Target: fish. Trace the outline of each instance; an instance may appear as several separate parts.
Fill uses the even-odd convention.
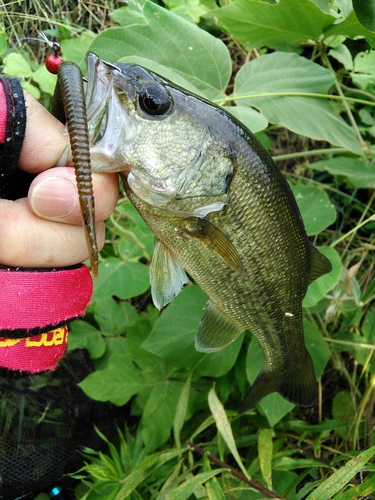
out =
[[[154,304],[160,309],[167,305],[180,291],[191,277],[209,297],[195,339],[196,350],[205,353],[212,353],[224,348],[247,329],[255,336],[264,354],[264,366],[241,403],[239,413],[245,412],[270,393],[277,392],[290,402],[305,407],[311,407],[316,401],[317,387],[312,359],[305,346],[302,317],[302,301],[311,282],[331,270],[331,262],[317,250],[308,239],[300,212],[287,181],[256,137],[241,123],[222,108],[185,90],[157,74],[137,65],[118,62],[106,62],[92,53],[87,56],[87,87],[86,100],[92,171],[119,172],[129,199],[154,234],[156,242],[150,269],[151,292]]]

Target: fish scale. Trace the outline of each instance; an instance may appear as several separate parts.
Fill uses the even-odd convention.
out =
[[[265,150],[249,130],[220,108],[183,90],[167,80],[139,66],[121,63],[107,63],[90,54],[88,60],[88,79],[90,88],[88,103],[89,125],[93,171],[121,171],[125,189],[129,199],[156,236],[157,244],[150,271],[152,296],[157,307],[162,308],[176,295],[187,281],[185,270],[210,297],[196,336],[196,348],[203,352],[214,352],[225,347],[247,329],[256,337],[264,354],[264,366],[241,405],[240,412],[245,411],[269,393],[277,391],[290,401],[305,406],[311,406],[316,399],[317,389],[312,361],[304,343],[302,316],[302,301],[310,282],[331,269],[329,261],[312,246],[306,234],[297,204],[285,179]],[[108,143],[113,140],[113,131],[110,126],[97,132],[99,114],[105,116],[107,124],[116,123],[116,148],[108,155]]]

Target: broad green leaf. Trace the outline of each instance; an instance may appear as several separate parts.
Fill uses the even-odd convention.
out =
[[[358,39],[358,37],[365,37],[366,39],[372,47],[375,47],[375,33],[367,29],[360,24],[360,23],[353,9],[348,16],[340,23],[332,24],[332,26],[328,27],[324,34],[326,37],[330,37],[339,35],[343,35],[351,39]]]
[[[338,47],[330,49],[331,50],[327,53],[332,57],[333,57],[338,61],[348,70],[352,70],[353,68],[353,58],[351,53],[347,46],[344,44],[340,44]]]
[[[230,34],[248,49],[257,48],[264,46],[276,48],[287,45],[295,47],[310,39],[317,39],[326,27],[330,26],[335,21],[334,17],[321,11],[314,3],[308,0],[280,0],[276,5],[265,1],[253,0],[237,0],[211,13],[219,20]]]
[[[5,59],[5,65],[3,70],[3,74],[11,77],[22,78],[30,78],[33,74],[30,64],[28,62],[22,55],[15,52],[11,52]]]
[[[268,125],[268,119],[260,113],[252,108],[239,105],[235,106],[225,106],[223,109],[230,113],[243,123],[251,132],[255,133],[265,129]]]
[[[116,302],[112,297],[107,297],[100,300],[95,301],[93,305],[95,321],[99,324],[101,331],[104,335],[120,335],[124,333],[126,328],[129,324],[137,319],[138,315],[136,309],[128,303],[124,301],[120,302]]]
[[[162,65],[155,61],[144,57],[136,56],[128,56],[123,58],[119,61],[131,64],[137,64],[158,74],[174,83],[195,94],[202,96],[205,94],[191,82],[180,74],[172,69]]]
[[[174,71],[190,82],[210,99],[216,99],[221,98],[231,76],[231,63],[229,53],[224,43],[192,23],[148,0],[129,0],[128,7],[119,9],[113,13],[115,20],[124,26],[120,28],[111,28],[104,31],[97,36],[89,48],[104,59],[113,61],[129,56],[138,56],[151,60]]]
[[[204,312],[203,309],[208,297],[197,285],[186,286],[180,293],[162,313],[155,323],[150,335],[142,345],[143,348],[175,363],[176,366],[183,368],[188,368],[198,360],[201,354],[196,351],[194,344],[195,335]]]
[[[320,277],[310,284],[305,297],[303,300],[303,307],[311,307],[317,304],[339,281],[341,276],[342,268],[343,267],[339,253],[334,249],[330,247],[318,247],[319,251],[329,259],[332,265],[332,270],[331,272]]]
[[[348,429],[351,424],[355,419],[356,415],[356,411],[354,406],[354,402],[352,396],[349,392],[344,391],[340,391],[335,394],[332,403],[332,414],[333,418],[341,423],[341,427],[336,432],[340,437],[344,437],[347,435]]]
[[[230,370],[236,359],[242,343],[243,335],[223,349],[215,353],[199,353],[195,347],[195,336],[204,313],[203,307],[207,301],[207,295],[196,285],[186,286],[158,318],[147,340],[142,344],[142,348],[156,354],[178,368],[190,369],[195,366],[194,377],[203,376],[222,376]]]
[[[128,357],[121,354],[115,354],[109,358],[107,367],[105,369],[96,371],[84,379],[79,385],[90,398],[100,401],[109,401],[116,405],[124,405],[130,398],[144,389],[144,381],[141,372],[136,368]]]
[[[45,65],[41,65],[33,75],[32,80],[38,84],[43,93],[53,95],[57,81],[57,77],[48,71]]]
[[[375,453],[375,446],[374,446],[364,451],[351,460],[344,465],[315,489],[307,498],[306,500],[325,500],[332,497],[346,486],[357,473],[362,470]]]
[[[175,416],[178,400],[184,385],[182,382],[170,380],[164,380],[154,386],[143,410],[141,423],[142,425],[142,435],[148,452],[153,451],[167,441],[171,432]]]
[[[198,0],[165,0],[164,2],[170,9],[174,13],[184,18],[197,24],[200,22],[200,18],[210,10]],[[213,0],[213,8],[217,7]]]
[[[30,93],[36,100],[39,100],[41,97],[41,93],[38,88],[34,85],[27,81],[21,81],[21,85],[23,89]]]
[[[89,47],[96,35],[92,31],[86,30],[80,34],[79,38],[66,38],[61,39],[61,47],[62,53],[64,60],[72,61],[76,63],[81,69],[85,73],[86,68],[85,59],[86,55],[89,50]]]
[[[100,300],[107,297],[116,296],[123,299],[139,296],[149,288],[149,273],[148,269],[145,265],[133,262],[124,262],[114,257],[111,257],[106,259],[99,264],[99,278],[94,282],[95,290],[93,300]]]
[[[349,157],[336,157],[327,160],[323,160],[310,164],[310,168],[321,171],[327,171],[333,175],[347,177],[353,186],[360,188],[366,187],[371,188],[375,188],[375,166],[367,163],[363,160]]]
[[[93,326],[87,322],[82,320],[77,320],[71,323],[68,339],[68,343],[69,349],[88,349],[91,359],[96,359],[101,357],[104,353],[106,349],[106,344],[100,332]]]
[[[265,485],[271,490],[273,489],[272,484],[272,468],[273,446],[273,442],[274,432],[272,428],[264,428],[259,431],[258,440],[258,455],[260,468]]]
[[[361,88],[366,89],[370,84],[375,85],[375,49],[367,52],[361,52],[356,55],[354,61],[354,69],[350,74],[353,82]]]
[[[309,236],[317,234],[335,222],[337,214],[326,192],[315,185],[310,184],[308,185],[301,185],[291,186],[291,188],[295,197],[303,219],[306,231]]]
[[[318,140],[325,140],[335,145],[342,146],[361,155],[360,147],[353,131],[337,113],[326,99],[310,96],[303,96],[303,94],[327,94],[328,90],[334,83],[334,76],[325,68],[294,53],[275,52],[271,54],[266,54],[243,65],[236,75],[233,98],[238,104],[251,106],[259,109],[269,122],[284,126],[297,133]],[[300,94],[298,95],[284,95],[286,94]]]
[[[327,343],[324,339],[320,330],[313,324],[309,320],[304,320],[303,324],[306,348],[307,348],[312,358],[316,377],[320,378],[329,360],[331,355],[330,350]]]
[[[205,354],[199,353],[200,357],[194,370],[194,378],[198,377],[220,377],[227,373],[232,367],[236,361],[241,348],[244,336],[242,333],[236,340],[218,352]]]
[[[353,8],[359,21],[363,27],[375,33],[375,0],[353,0]]]
[[[221,402],[217,396],[214,388],[212,388],[209,393],[208,398],[208,403],[212,414],[215,420],[217,428],[222,437],[235,460],[237,464],[245,476],[245,477],[249,477],[247,471],[238,452],[230,423],[226,414],[223,406]]]

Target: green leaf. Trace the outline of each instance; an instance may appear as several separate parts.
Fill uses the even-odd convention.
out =
[[[359,21],[363,27],[373,32],[375,31],[375,0],[353,0],[353,8]]]
[[[338,45],[340,46],[330,49],[331,50],[327,53],[332,57],[333,57],[338,61],[348,70],[352,70],[353,68],[353,58],[351,53],[347,46],[343,44]]]
[[[326,99],[314,97],[314,94],[327,94],[328,89],[334,84],[334,76],[325,68],[305,58],[293,53],[276,52],[271,54],[266,54],[243,65],[236,75],[233,98],[239,104],[251,106],[259,109],[269,122],[284,126],[297,133],[318,140],[324,140],[336,145],[342,146],[361,155],[360,147],[353,131],[337,113]],[[308,97],[302,94],[313,94]],[[285,95],[290,93],[299,95]]]
[[[154,386],[144,408],[142,415],[142,434],[147,452],[153,451],[167,441],[170,435],[174,420],[178,401],[184,385],[182,382],[170,380],[164,380]]]
[[[116,21],[121,23],[125,27],[108,29],[99,34],[90,46],[90,50],[95,52],[101,57],[111,61],[130,56],[138,56],[152,60],[163,66],[171,69],[190,82],[206,96],[211,99],[218,99],[222,97],[231,75],[231,63],[229,53],[225,45],[222,41],[199,28],[194,24],[161,7],[150,1],[144,0],[129,0],[128,7],[117,10],[113,14]]]
[[[273,446],[273,441],[274,433],[273,429],[265,428],[259,431],[258,440],[258,455],[260,468],[265,485],[271,490],[273,489],[272,484],[272,468]]]
[[[372,47],[375,47],[375,33],[367,29],[360,24],[360,23],[353,9],[348,16],[340,23],[333,24],[331,27],[328,27],[324,34],[326,37],[330,37],[339,35],[343,35],[351,39],[357,39],[362,36],[365,37]]]
[[[356,500],[360,498],[371,498],[371,496],[375,490],[375,475],[372,474],[366,478],[363,483],[359,484],[356,486],[348,488],[345,492],[340,493],[334,497],[333,496],[334,500]]]
[[[199,358],[201,354],[197,352],[194,346],[194,340],[199,324],[204,312],[203,310],[204,306],[207,301],[207,295],[196,285],[191,286],[186,286],[180,293],[162,313],[156,321],[150,335],[142,345],[143,348],[175,363],[176,367],[187,368],[193,365]]]
[[[228,471],[222,467],[221,469],[216,469],[212,471],[203,472],[191,477],[172,491],[168,496],[168,500],[185,500],[189,499],[194,492],[196,488],[217,475]]]
[[[107,297],[93,302],[94,316],[96,321],[100,327],[101,331],[104,335],[109,335],[114,336],[123,334],[127,326],[138,318],[137,310],[127,302],[117,302],[111,297]]]
[[[150,335],[142,345],[142,348],[156,354],[176,367],[188,370],[195,366],[194,377],[211,376],[220,377],[229,371],[237,358],[242,342],[243,336],[240,337],[219,352],[206,354],[198,352],[195,347],[195,336],[204,313],[203,307],[207,301],[207,296],[196,284],[185,287],[166,309],[162,313],[156,321]]]
[[[310,168],[321,171],[327,171],[333,175],[346,177],[350,181],[353,186],[360,188],[368,187],[373,189],[375,186],[375,169],[374,165],[368,164],[363,160],[344,156],[342,157],[337,157],[323,160],[310,164]]]
[[[332,497],[346,486],[357,473],[362,470],[375,453],[375,445],[367,450],[364,451],[344,465],[315,489],[307,498],[306,500],[325,500]]]
[[[343,266],[341,260],[339,253],[331,247],[319,247],[318,250],[329,259],[332,265],[332,270],[331,272],[320,277],[310,284],[305,297],[303,300],[303,307],[311,307],[315,305],[339,282]]]
[[[320,330],[308,320],[304,320],[303,324],[306,348],[307,348],[312,358],[316,377],[320,378],[329,360],[331,355],[330,350],[327,343],[324,339]]]
[[[246,469],[238,452],[232,430],[228,419],[223,406],[221,402],[217,396],[214,388],[212,388],[209,393],[208,398],[208,403],[212,414],[215,420],[217,428],[219,432],[223,438],[227,446],[242,472],[247,478],[249,477]]]
[[[173,425],[173,433],[177,448],[181,446],[181,440],[180,435],[187,413],[191,382],[191,375],[189,375],[183,387],[179,397],[175,414]]]
[[[100,401],[109,401],[116,405],[124,405],[130,398],[144,389],[144,381],[141,372],[136,368],[128,357],[122,354],[115,354],[109,358],[107,367],[102,370],[99,370],[91,374],[82,381],[79,385],[90,398]]]
[[[211,13],[221,22],[230,34],[248,49],[257,48],[265,46],[277,49],[280,46],[287,45],[295,47],[310,39],[317,39],[326,27],[330,26],[335,21],[334,17],[321,11],[314,3],[308,0],[280,0],[276,5],[265,1],[251,0],[237,0]]]
[[[57,77],[53,74],[48,71],[45,65],[41,65],[35,72],[33,75],[32,80],[39,85],[42,92],[46,94],[53,95],[57,81]]]
[[[175,450],[171,449],[146,456],[136,468],[128,475],[122,479],[122,486],[114,500],[123,500],[130,497],[130,495],[138,486],[141,483],[156,470],[167,462],[179,456],[184,453],[185,449],[179,449]]]
[[[337,214],[335,209],[325,191],[313,184],[305,185],[300,184],[295,186],[292,185],[291,188],[295,197],[303,219],[306,231],[309,236],[317,234],[335,222]]]
[[[114,257],[111,257],[106,259],[99,264],[99,278],[94,282],[95,290],[93,300],[100,300],[107,297],[116,296],[123,299],[139,296],[149,288],[149,272],[147,267],[142,264],[134,262],[124,262]]]
[[[353,82],[361,88],[366,89],[370,84],[375,85],[375,50],[366,52],[361,52],[356,55],[354,61],[354,71],[350,73]]]
[[[5,61],[5,65],[3,71],[4,74],[11,77],[22,78],[30,78],[33,74],[30,64],[28,62],[22,55],[15,52],[11,52],[7,57]]]
[[[348,428],[355,419],[356,415],[356,412],[353,399],[350,393],[345,391],[340,391],[335,394],[332,403],[332,415],[335,420],[341,422],[342,426],[337,430],[337,434],[341,437],[346,437],[348,430]]]
[[[243,123],[251,132],[255,133],[265,129],[268,125],[268,120],[260,113],[252,108],[239,105],[235,106],[225,106],[223,109],[230,113]]]
[[[81,320],[75,320],[70,326],[70,330],[68,340],[68,345],[70,350],[77,349],[88,349],[91,359],[96,359],[101,357],[104,353],[106,349],[106,344],[100,332],[94,327],[85,321]]]

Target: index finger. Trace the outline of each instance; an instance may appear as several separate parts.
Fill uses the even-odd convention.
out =
[[[28,172],[36,174],[41,172],[56,165],[59,158],[69,142],[68,135],[64,125],[49,113],[36,99],[26,92],[24,93],[27,111],[26,112],[27,119],[25,136],[19,162],[19,167]]]

